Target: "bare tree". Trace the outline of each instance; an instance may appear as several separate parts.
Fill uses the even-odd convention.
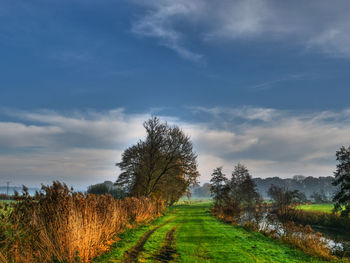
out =
[[[199,175],[197,168],[197,156],[194,152],[192,143],[187,135],[177,126],[170,126],[166,123],[161,123],[157,117],[153,117],[144,123],[144,127],[146,130],[147,136],[144,141],[140,140],[137,144],[126,149],[122,155],[122,161],[116,164],[122,171],[116,183],[117,184],[126,188],[132,196],[155,196],[174,201],[182,196],[190,185],[196,183]]]
[[[292,191],[285,188],[281,188],[274,185],[271,185],[271,186],[268,191],[268,195],[269,195],[273,202],[275,212],[282,214],[285,214],[291,206],[302,202],[304,198],[303,194],[301,194],[298,190],[294,190]]]

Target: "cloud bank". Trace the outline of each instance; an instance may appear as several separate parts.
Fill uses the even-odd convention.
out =
[[[132,31],[138,35],[156,38],[159,43],[171,49],[183,57],[190,60],[199,61],[204,56],[195,50],[188,47],[187,43],[195,40],[208,43],[222,41],[253,40],[291,44],[313,52],[320,52],[330,56],[343,57],[350,57],[350,20],[349,16],[350,2],[345,0],[329,1],[325,0],[295,1],[261,0],[225,0],[221,1],[199,0],[157,0],[147,1],[133,0],[132,2],[142,7],[143,11],[133,23]]]
[[[211,108],[196,107],[187,110],[187,120],[172,116],[161,115],[161,119],[180,126],[192,139],[198,155],[201,182],[209,181],[211,172],[215,167],[223,165],[228,175],[236,162],[241,162],[247,165],[254,177],[278,176],[289,177],[299,173],[308,176],[330,176],[335,167],[335,151],[350,142],[350,110],[313,112],[303,112],[287,111],[265,108],[244,107],[236,108]],[[35,111],[31,112],[13,111],[2,112],[12,121],[0,121],[0,185],[9,180],[18,185],[23,184],[35,186],[55,180],[61,180],[82,189],[90,184],[108,180],[116,180],[119,170],[113,165],[119,161],[123,150],[146,135],[141,124],[150,117],[150,113],[138,114],[128,114],[122,108],[103,112],[79,112],[61,113],[53,111]],[[196,119],[207,120],[199,123]]]

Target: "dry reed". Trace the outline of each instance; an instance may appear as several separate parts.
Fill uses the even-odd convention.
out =
[[[108,249],[111,244],[116,241],[116,235],[125,229],[156,218],[164,212],[164,203],[159,200],[153,200],[146,198],[127,198],[123,200],[117,200],[109,195],[97,195],[74,192],[65,185],[55,181],[52,186],[43,186],[42,191],[31,198],[25,190],[23,195],[17,198],[17,202],[13,204],[12,211],[2,218],[0,251],[8,262],[50,262],[54,261],[75,262],[87,262]]]

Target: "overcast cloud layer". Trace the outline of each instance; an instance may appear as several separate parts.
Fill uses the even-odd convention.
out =
[[[350,2],[346,0],[327,1],[329,0],[291,1],[265,0],[225,0],[221,1],[201,0],[157,0],[147,1],[133,0],[145,9],[142,15],[134,22],[132,31],[137,34],[143,36],[153,37],[159,40],[159,44],[170,48],[186,59],[198,61],[204,57],[193,48],[189,48],[187,44],[196,39],[200,41],[210,43],[218,41],[255,40],[280,43],[284,42],[295,45],[312,52],[321,52],[331,56],[350,57],[350,20],[349,16],[350,8]]]
[[[235,163],[241,162],[247,165],[254,177],[264,177],[273,176],[290,177],[296,174],[316,176],[331,176],[335,166],[335,151],[350,141],[350,110],[304,113],[271,109],[246,107],[236,108],[206,108],[199,107],[186,110],[190,116],[208,120],[204,122],[187,122],[172,116],[160,117],[170,123],[179,125],[192,139],[199,157],[200,182],[209,182],[211,172],[215,167],[223,165],[228,174]],[[119,161],[123,150],[145,136],[142,124],[151,114],[129,114],[120,109],[103,112],[77,112],[66,114],[50,111],[41,111],[29,112],[13,111],[5,113],[15,120],[8,122],[0,122],[0,160],[2,184],[7,180],[17,185],[23,184],[35,186],[55,180],[59,180],[82,189],[90,184],[110,180],[114,181],[120,171],[113,165]]]

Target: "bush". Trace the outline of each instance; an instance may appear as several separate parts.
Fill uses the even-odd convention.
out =
[[[131,228],[138,224],[154,219],[162,214],[164,210],[164,205],[162,201],[145,198],[127,198],[123,200],[116,200],[110,195],[97,195],[72,192],[67,186],[55,181],[52,186],[43,186],[41,192],[32,197],[25,191],[22,196],[17,196],[17,201],[12,204],[12,210],[7,216],[3,216],[1,220],[0,247],[0,253],[10,262],[45,262],[58,261],[75,262],[79,261],[87,262],[108,249],[115,240],[116,235],[126,228]]]

